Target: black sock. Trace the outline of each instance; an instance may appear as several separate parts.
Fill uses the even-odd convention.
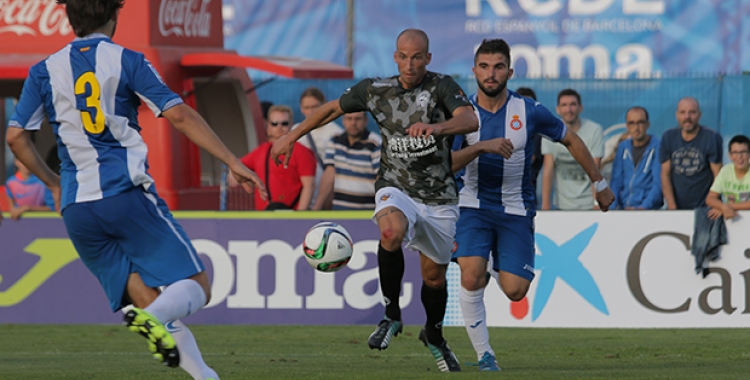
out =
[[[448,297],[447,284],[440,288],[432,288],[428,286],[423,282],[421,290],[421,300],[425,308],[427,319],[425,327],[425,331],[427,339],[431,344],[439,345],[443,343],[442,325],[446,309]]]
[[[401,285],[405,268],[403,251],[401,247],[394,251],[387,251],[379,243],[378,250],[378,268],[380,279],[380,286],[382,294],[386,303],[385,315],[392,320],[396,320],[401,321],[401,311],[399,303],[399,299],[401,291]]]

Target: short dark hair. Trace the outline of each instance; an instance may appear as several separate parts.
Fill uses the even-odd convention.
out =
[[[57,3],[65,5],[67,16],[70,24],[73,29],[76,36],[81,37],[87,36],[103,26],[115,17],[117,13],[124,5],[124,0],[57,0]]]
[[[568,88],[561,91],[560,92],[557,97],[557,103],[559,106],[560,100],[563,96],[575,96],[577,100],[579,105],[582,104],[581,99],[581,97],[579,93],[573,89]]]
[[[520,95],[525,97],[529,97],[536,101],[537,99],[535,92],[531,88],[527,87],[520,87],[515,91]]]
[[[745,144],[748,148],[750,151],[750,140],[747,136],[743,135],[735,135],[729,142],[728,146],[728,150],[731,150],[731,145],[739,143],[740,144]]]
[[[506,41],[502,39],[484,39],[480,45],[475,52],[474,61],[476,64],[477,58],[480,54],[501,54],[505,56],[507,60],[507,64],[510,66],[511,63],[510,48]]]
[[[630,111],[635,110],[640,110],[644,112],[646,119],[646,121],[649,121],[649,114],[647,110],[644,107],[640,106],[631,106],[626,112],[626,116]]]
[[[313,97],[318,100],[321,104],[325,103],[325,97],[322,91],[316,87],[308,87],[301,93],[300,98],[300,104],[304,98],[309,97]]]

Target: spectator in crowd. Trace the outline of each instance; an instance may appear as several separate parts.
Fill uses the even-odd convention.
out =
[[[705,200],[707,206],[712,207],[708,213],[710,219],[715,220],[723,216],[726,219],[733,219],[736,215],[735,211],[740,210],[750,210],[750,176],[747,175],[750,167],[750,140],[747,136],[741,135],[737,135],[732,138],[728,144],[729,156],[732,162],[723,166],[714,181]]]
[[[367,114],[362,112],[343,114],[342,121],[344,125],[345,133],[335,136],[327,145],[324,161],[325,171],[322,177],[317,201],[313,209],[318,210],[324,209],[343,210],[373,210],[375,206],[375,183],[380,165],[380,149],[382,142],[379,135],[367,129]]]
[[[676,115],[678,126],[664,132],[660,143],[659,154],[659,160],[662,166],[661,180],[663,195],[669,209],[693,209],[704,205],[711,186],[722,165],[722,139],[719,134],[699,124],[701,113],[698,101],[691,97],[685,97],[679,101],[677,108]]]
[[[269,109],[266,125],[267,141],[260,145],[241,159],[242,163],[258,174],[266,187],[266,200],[262,199],[259,193],[255,191],[255,210],[293,209],[298,210],[308,210],[313,191],[315,172],[315,158],[313,152],[297,142],[294,147],[287,169],[270,161],[270,150],[274,141],[285,134],[290,130],[293,118],[291,108],[283,105],[273,105]]]
[[[14,162],[17,169],[16,173],[8,179],[5,183],[11,217],[14,221],[20,219],[25,212],[30,211],[53,211],[55,207],[51,191],[46,187],[42,181],[33,174],[30,171],[23,163],[16,159]]]
[[[326,153],[326,147],[333,137],[345,132],[343,128],[338,124],[334,122],[330,122],[313,131],[298,141],[313,152],[317,163],[313,194],[310,205],[313,208],[316,204],[319,192],[321,179],[324,172],[324,160]],[[303,91],[300,97],[300,111],[306,119],[325,103],[326,99],[321,90],[315,87],[309,87]],[[296,128],[300,123],[296,123],[292,129]]]
[[[661,165],[658,158],[659,139],[647,133],[650,124],[647,110],[640,106],[633,106],[626,113],[626,134],[630,137],[619,144],[617,148],[613,163],[611,187],[615,195],[614,209],[638,210],[657,209],[661,208],[663,201],[661,186]]]
[[[541,134],[535,134],[533,142],[533,152],[531,160],[531,182],[533,189],[535,195],[536,193],[538,176],[543,164],[544,157],[541,150],[542,138]],[[520,87],[515,91],[521,96],[532,99],[536,102],[537,98],[535,93],[532,88],[525,87]]]
[[[558,210],[589,210],[598,208],[594,201],[596,193],[588,176],[581,166],[579,165],[565,146],[547,139],[542,140],[542,152],[544,156],[542,192],[542,210],[551,210],[553,204]],[[600,125],[590,120],[579,117],[583,109],[580,95],[574,89],[565,89],[558,94],[556,110],[567,127],[577,133],[593,156],[598,168],[600,167],[603,154],[603,144],[602,129]],[[552,202],[552,194],[554,188],[554,202]]]
[[[618,147],[620,143],[630,137],[626,128],[624,132],[619,135],[616,139],[612,138],[606,139],[604,142],[604,150],[603,157],[601,163],[600,171],[607,181],[611,182],[612,172],[613,168],[613,164]]]
[[[268,113],[269,109],[273,106],[273,103],[269,101],[261,101],[260,103],[262,115],[263,115],[263,119],[265,122],[268,118]]]

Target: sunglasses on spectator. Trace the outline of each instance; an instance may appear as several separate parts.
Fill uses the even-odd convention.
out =
[[[269,123],[270,125],[275,127],[279,125],[284,126],[289,126],[290,124],[290,122],[288,121],[269,121]]]

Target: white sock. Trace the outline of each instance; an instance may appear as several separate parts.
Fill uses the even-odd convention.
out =
[[[162,322],[180,319],[185,317],[201,309],[206,303],[206,295],[201,286],[195,280],[186,279],[178,281],[171,285],[165,288],[163,292],[148,306],[144,310],[150,313]]]
[[[494,356],[494,352],[491,347],[489,341],[489,334],[486,322],[486,311],[484,301],[484,288],[473,291],[469,291],[462,286],[460,292],[459,299],[467,333],[480,360],[484,352],[489,352]]]
[[[203,380],[209,378],[219,379],[218,374],[204,362],[200,351],[193,335],[189,329],[179,319],[166,324],[168,330],[176,342],[180,356],[180,361],[179,366],[189,374],[196,380]]]

